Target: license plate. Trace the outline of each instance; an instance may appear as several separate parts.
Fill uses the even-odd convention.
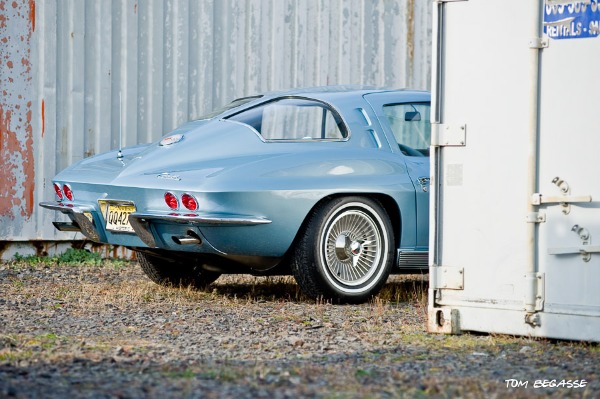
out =
[[[111,231],[120,232],[135,233],[129,221],[129,214],[136,211],[135,205],[132,203],[128,204],[120,203],[113,203],[106,201],[99,201],[102,213],[106,222],[106,230]]]

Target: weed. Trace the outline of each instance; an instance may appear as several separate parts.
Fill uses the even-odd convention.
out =
[[[19,289],[25,288],[24,287],[25,285],[23,280],[19,279],[11,279],[11,282],[14,288]]]
[[[49,261],[52,261],[52,258],[42,256],[32,255],[27,255],[25,256],[21,255],[17,252],[14,256],[14,262],[21,264],[25,264],[31,267],[36,267],[45,264]]]
[[[70,248],[62,254],[57,257],[58,264],[69,264],[82,265],[97,266],[101,264],[102,260],[101,256],[97,253],[92,252],[82,249]]]
[[[13,263],[17,265],[23,265],[33,267],[62,265],[85,266],[99,266],[103,263],[103,259],[99,253],[89,251],[89,250],[77,248],[70,248],[61,254],[52,256],[22,255],[16,252],[13,258]],[[117,269],[129,265],[131,262],[127,260],[119,259],[112,259],[105,262]]]

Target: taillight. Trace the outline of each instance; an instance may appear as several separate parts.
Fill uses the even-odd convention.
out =
[[[172,209],[175,210],[179,208],[179,203],[177,198],[174,194],[170,192],[166,192],[164,196],[165,201],[168,206]]]
[[[63,200],[63,194],[61,190],[61,186],[57,183],[55,183],[53,184],[56,195],[59,201]]]
[[[74,195],[73,197],[73,193],[69,185],[65,184],[63,186],[63,192],[65,196],[68,200],[73,201]]]
[[[198,209],[198,203],[194,196],[190,194],[186,193],[182,195],[181,200],[183,204],[188,210],[195,211]]]

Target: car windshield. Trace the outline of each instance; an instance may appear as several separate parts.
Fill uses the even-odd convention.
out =
[[[221,107],[215,109],[209,113],[202,116],[198,120],[210,119],[215,117],[227,111],[235,108],[254,100],[259,98],[262,96],[250,96],[236,99],[229,103]]]

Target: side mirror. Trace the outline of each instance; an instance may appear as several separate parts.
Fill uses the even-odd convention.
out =
[[[412,122],[422,121],[421,120],[421,114],[417,111],[410,111],[405,113],[405,121]]]

